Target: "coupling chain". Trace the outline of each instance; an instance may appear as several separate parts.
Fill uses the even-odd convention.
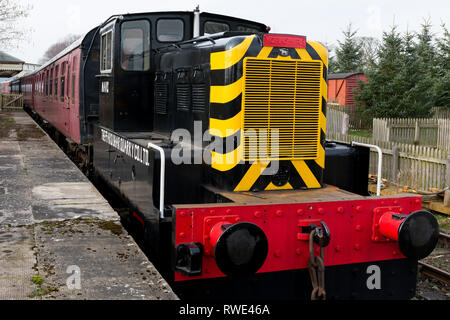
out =
[[[320,247],[320,256],[315,256],[314,249],[314,237],[322,238],[324,236],[321,228],[317,227],[310,232],[309,240],[309,244],[310,258],[308,263],[308,267],[312,285],[313,289],[311,295],[311,300],[326,300],[325,281],[324,253],[325,251],[324,245]]]

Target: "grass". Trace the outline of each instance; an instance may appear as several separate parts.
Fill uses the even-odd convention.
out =
[[[46,134],[38,128],[35,124],[17,124],[13,118],[12,113],[2,113],[0,116],[0,137],[9,137],[11,131],[14,130],[16,131],[18,140],[23,141],[29,139],[37,139],[42,137]]]
[[[36,275],[31,279],[32,283],[36,285],[35,289],[33,291],[30,295],[27,296],[30,298],[41,297],[50,293],[57,291],[59,291],[58,288],[49,286],[43,287],[44,280],[41,276],[37,275]]]
[[[441,231],[450,232],[450,216],[449,216],[442,214],[437,214],[435,213],[434,215],[438,221],[439,225]]]
[[[360,130],[349,130],[348,135],[359,136],[359,137],[372,138],[372,134],[373,136],[372,130],[364,129]]]
[[[15,122],[12,118],[10,114],[4,113],[5,114],[0,114],[0,137],[8,137],[11,130],[14,129],[16,123]]]
[[[44,280],[43,278],[38,275],[35,275],[34,277],[33,275],[32,282],[35,284],[39,286],[41,286],[43,284]]]

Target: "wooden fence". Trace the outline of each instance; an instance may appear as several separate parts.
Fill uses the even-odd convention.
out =
[[[450,154],[450,118],[446,119],[438,119],[438,131],[437,144],[437,148],[447,150]]]
[[[427,191],[431,188],[435,188],[442,189],[450,185],[450,152],[431,147],[398,143],[387,141],[378,141],[372,138],[367,138],[356,136],[343,135],[335,132],[327,132],[327,140],[331,140],[349,143],[353,141],[358,142],[378,145],[383,150],[382,178],[386,179],[395,185],[404,186],[408,186],[414,189]],[[370,174],[377,174],[377,166],[378,156],[375,150],[371,150],[370,163]]]
[[[349,128],[353,130],[370,129],[372,128],[372,119],[365,119],[362,114],[361,109],[355,106],[344,106],[334,103],[327,103],[327,114],[331,110],[335,110],[339,111],[344,112],[349,115]]]
[[[450,151],[450,119],[439,119],[435,118],[425,119],[414,119],[410,118],[400,119],[393,119],[373,119],[373,138],[376,140],[418,145],[434,147]]]
[[[432,108],[433,116],[434,118],[445,119],[450,119],[450,108],[446,107],[434,107]]]
[[[23,109],[23,96],[24,95],[20,94],[0,93],[0,110],[3,109]]]
[[[349,118],[348,114],[344,113],[344,112],[333,109],[328,109],[327,112],[327,119],[326,128],[327,132],[335,132],[343,134],[348,134],[349,124]]]

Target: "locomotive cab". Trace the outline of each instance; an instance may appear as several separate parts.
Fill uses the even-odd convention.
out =
[[[160,48],[170,46],[180,42],[189,40],[196,36],[232,30],[244,30],[256,32],[266,32],[266,26],[255,22],[213,14],[194,12],[155,12],[157,13],[131,14],[115,17],[101,27],[99,31],[100,43],[100,71],[97,77],[100,83],[99,119],[100,124],[116,131],[133,132],[152,131],[154,119],[154,80],[157,67],[155,57]]]

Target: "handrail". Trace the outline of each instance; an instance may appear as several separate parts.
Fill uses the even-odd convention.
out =
[[[165,169],[165,156],[164,149],[154,144],[149,142],[148,144],[148,148],[152,148],[158,151],[159,151],[161,158],[161,163],[160,184],[160,201],[159,206],[160,214],[160,218],[163,219],[165,218],[164,213],[164,197]]]
[[[377,196],[380,196],[381,194],[381,185],[382,177],[381,179],[382,169],[382,152],[381,148],[376,145],[361,143],[353,141],[352,141],[351,145],[354,146],[360,146],[364,147],[373,148],[378,152],[378,163],[377,186]]]

